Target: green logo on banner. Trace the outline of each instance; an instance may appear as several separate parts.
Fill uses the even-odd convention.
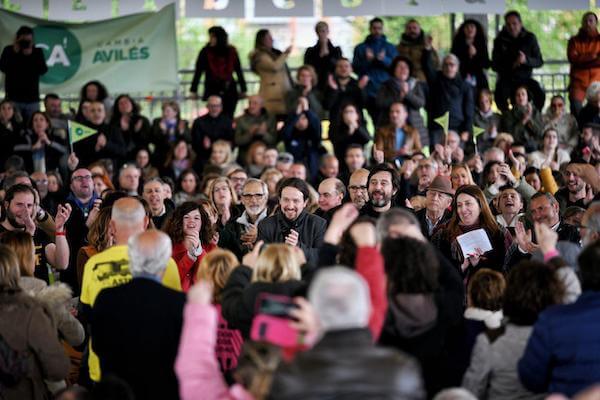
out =
[[[59,84],[68,80],[76,74],[81,64],[81,59],[82,53],[81,46],[76,36],[66,28],[58,26],[38,26],[34,28],[35,40],[37,44],[36,46],[42,49],[45,57],[48,68],[48,72],[41,77],[41,82],[48,84]]]

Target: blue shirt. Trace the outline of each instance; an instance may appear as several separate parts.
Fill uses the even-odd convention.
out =
[[[398,151],[403,147],[405,140],[405,133],[403,129],[401,128],[396,128],[395,135],[395,150]]]

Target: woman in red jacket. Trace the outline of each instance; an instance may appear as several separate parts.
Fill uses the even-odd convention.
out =
[[[171,217],[167,222],[165,227],[165,231],[170,237],[173,243],[172,257],[176,261],[178,268],[181,281],[182,289],[185,293],[192,286],[196,279],[198,267],[204,255],[216,247],[211,241],[213,234],[213,229],[207,213],[198,203],[192,202],[185,202],[176,208]]]

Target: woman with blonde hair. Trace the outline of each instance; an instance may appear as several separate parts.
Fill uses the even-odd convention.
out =
[[[210,186],[208,194],[209,199],[218,212],[219,217],[218,222],[218,229],[222,229],[227,223],[229,221],[236,218],[241,214],[239,210],[236,206],[239,203],[236,192],[231,181],[226,177],[221,176],[213,180]]]
[[[464,185],[473,185],[474,181],[469,167],[465,164],[453,164],[451,168],[451,172],[450,176],[452,184],[452,188],[455,190]]]
[[[233,269],[240,264],[239,262],[234,254],[228,250],[217,248],[212,251],[205,256],[200,263],[197,275],[198,280],[203,280],[212,284],[213,290],[213,304],[220,304],[222,292]]]
[[[221,365],[221,370],[226,373],[230,373],[237,367],[238,359],[242,349],[243,341],[241,334],[237,329],[232,329],[228,326],[228,322],[223,318],[221,310],[221,300],[222,292],[232,272],[239,264],[237,258],[231,251],[217,248],[207,254],[201,261],[198,269],[197,278],[198,281],[205,281],[211,284],[213,289],[212,294],[212,302],[217,311],[218,318],[216,355]]]
[[[256,302],[263,293],[293,297],[305,290],[306,285],[301,279],[301,263],[305,262],[302,252],[299,248],[284,244],[268,244],[255,261],[252,261],[252,256],[260,251],[262,241],[255,245],[255,250],[244,257],[243,264],[252,264],[238,266],[232,273],[222,293],[222,314],[232,327],[240,330],[244,338],[249,338],[251,325],[256,311]]]
[[[211,147],[211,152],[208,164],[204,168],[204,173],[211,172],[216,172],[220,174],[227,168],[232,165],[233,161],[232,148],[230,142],[223,140],[219,139],[214,142]]]
[[[284,244],[271,244],[263,251],[257,260],[252,276],[252,282],[259,282],[274,283],[282,281],[297,280],[301,279],[300,265],[297,252],[293,250],[294,248]]]
[[[504,152],[506,154],[509,149],[510,149],[514,142],[514,138],[512,134],[505,132],[500,132],[496,137],[493,142],[492,147],[494,147],[498,148]]]
[[[5,344],[5,355],[14,361],[2,370],[2,382],[6,379],[13,380],[13,385],[2,385],[2,397],[8,399],[21,399],[44,400],[51,398],[44,380],[59,381],[67,377],[69,369],[69,360],[58,338],[52,314],[47,308],[36,299],[26,294],[19,285],[20,279],[19,260],[16,254],[8,245],[0,244],[0,322],[0,336]]]
[[[28,233],[20,231],[6,231],[0,235],[0,243],[10,247],[14,252],[17,257],[20,272],[19,285],[24,291],[39,300],[47,309],[51,314],[59,332],[66,342],[73,346],[79,345],[83,342],[85,334],[83,327],[79,321],[73,316],[69,312],[67,304],[72,296],[72,291],[66,284],[57,282],[49,286],[45,281],[34,277],[35,261],[35,250],[32,237]]]

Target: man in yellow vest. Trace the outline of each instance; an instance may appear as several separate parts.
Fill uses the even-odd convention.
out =
[[[89,315],[90,308],[93,308],[97,296],[103,289],[117,286],[128,282],[133,278],[129,269],[129,258],[127,250],[127,245],[129,238],[146,230],[149,222],[142,204],[139,200],[133,197],[126,197],[118,200],[113,204],[109,229],[113,236],[115,244],[106,250],[91,257],[85,265],[80,300],[83,312]],[[181,285],[176,264],[173,259],[169,259],[162,281],[163,285],[172,289],[181,291]],[[90,378],[97,383],[101,377],[98,357],[92,350],[91,342],[94,338],[90,338],[88,365]]]

